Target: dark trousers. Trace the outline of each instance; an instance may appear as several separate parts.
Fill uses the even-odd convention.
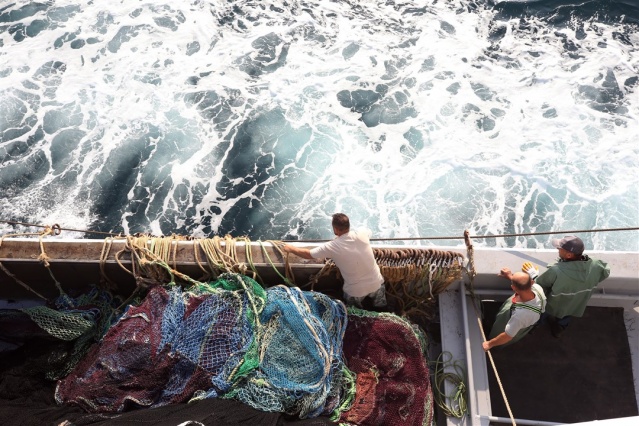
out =
[[[544,324],[549,321],[551,322],[555,322],[555,323],[563,328],[566,328],[570,322],[572,318],[572,316],[565,316],[561,318],[557,318],[550,315],[544,312],[540,317],[539,321],[534,325],[540,325]]]

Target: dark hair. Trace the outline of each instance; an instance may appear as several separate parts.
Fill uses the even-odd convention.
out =
[[[349,231],[350,229],[350,224],[348,216],[342,213],[335,213],[332,217],[332,226],[337,229],[341,231]]]

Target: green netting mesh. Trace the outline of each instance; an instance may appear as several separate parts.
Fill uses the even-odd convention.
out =
[[[31,319],[43,329],[53,336],[59,339],[69,341],[73,340],[90,331],[96,324],[93,312],[77,311],[58,311],[45,306],[35,306],[37,307],[26,308],[22,310],[29,315]]]
[[[115,319],[117,307],[121,302],[119,298],[114,298],[112,294],[106,291],[95,288],[77,298],[72,298],[63,293],[56,299],[53,306],[38,306],[22,309],[39,327],[51,336],[64,341],[74,342],[73,347],[69,353],[52,364],[46,375],[49,379],[57,379],[68,374],[86,353],[91,345],[100,339],[106,332]]]
[[[221,275],[214,283],[200,283],[185,291],[178,287],[153,287],[140,306],[130,306],[120,319],[69,376],[59,382],[56,394],[57,401],[81,405],[89,411],[105,412],[125,410],[132,406],[151,407],[197,399],[218,397],[235,398],[263,411],[285,412],[303,417],[313,417],[340,411],[344,406],[344,400],[352,397],[354,385],[353,376],[341,360],[342,340],[346,324],[346,308],[342,303],[320,293],[304,292],[297,288],[279,286],[265,290],[249,277],[229,273]]]

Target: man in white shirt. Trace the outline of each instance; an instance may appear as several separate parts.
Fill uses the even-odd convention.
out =
[[[336,238],[313,249],[303,248],[287,244],[283,246],[282,250],[306,259],[331,258],[340,271],[344,281],[343,293],[346,304],[361,308],[363,300],[368,297],[372,299],[375,307],[382,307],[386,306],[384,279],[376,262],[370,242],[371,231],[366,229],[351,231],[349,217],[342,213],[335,213],[332,219],[332,227]]]
[[[502,268],[498,276],[511,280],[511,288],[515,293],[512,297],[506,300],[502,305],[493,325],[488,340],[482,344],[484,350],[487,351],[497,346],[514,343],[529,333],[544,311],[546,303],[546,297],[542,288],[533,282],[531,278],[527,273],[517,272],[513,274],[509,268]]]

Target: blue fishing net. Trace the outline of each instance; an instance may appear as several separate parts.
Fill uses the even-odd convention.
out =
[[[342,359],[342,341],[346,325],[346,308],[342,303],[320,293],[304,292],[297,288],[278,286],[267,289],[267,303],[260,317],[261,326],[258,335],[260,366],[247,377],[236,384],[226,397],[235,398],[260,410],[284,412],[304,418],[314,417],[334,411],[342,398],[348,394],[348,373]]]

